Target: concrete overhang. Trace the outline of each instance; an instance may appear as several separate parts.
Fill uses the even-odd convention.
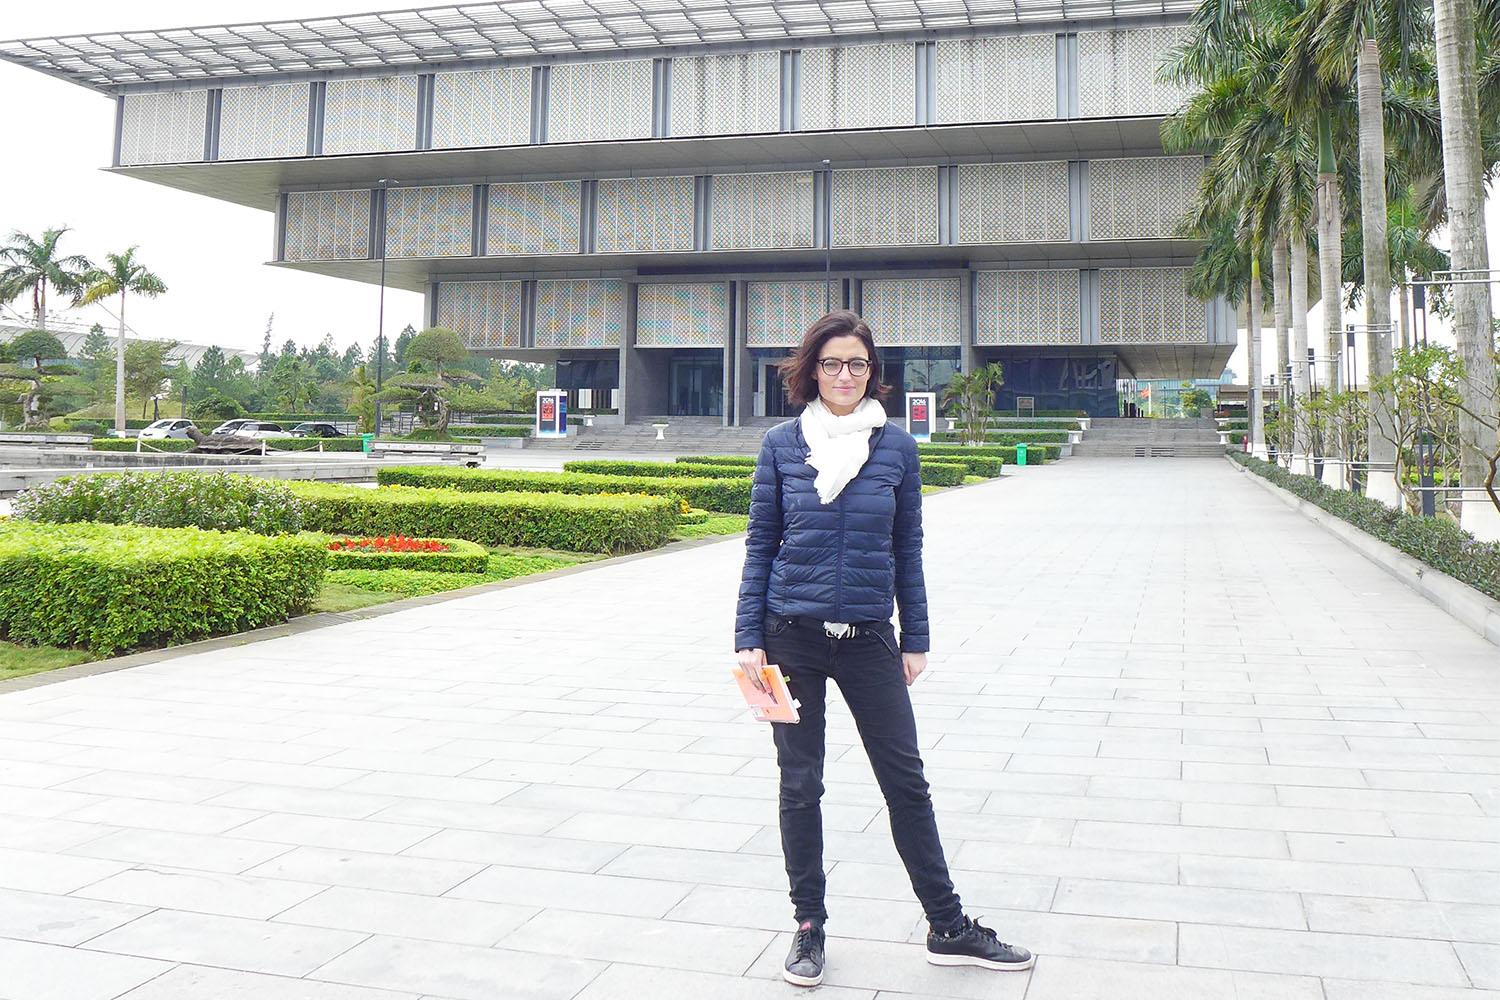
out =
[[[279,192],[290,189],[328,189],[373,186],[383,178],[408,186],[451,182],[522,181],[642,174],[816,170],[826,158],[834,169],[975,162],[1058,160],[1162,155],[1160,116],[894,127],[872,129],[703,137],[628,139],[581,143],[429,150],[261,160],[198,162],[111,167],[113,172],[189,192],[273,212]]]
[[[386,258],[385,283],[389,287],[421,292],[429,281],[440,280],[620,277],[754,278],[758,275],[820,279],[826,262],[823,249],[786,249],[548,255],[542,256]],[[834,278],[849,276],[849,272],[931,270],[1188,266],[1199,248],[1198,242],[1174,239],[1030,244],[833,248],[832,271]],[[373,284],[382,280],[380,259],[359,260],[272,262],[277,266]]]

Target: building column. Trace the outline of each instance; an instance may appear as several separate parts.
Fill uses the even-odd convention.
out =
[[[966,374],[971,372],[979,365],[974,345],[975,341],[974,276],[972,270],[965,270],[960,277],[959,343],[960,369]]]
[[[753,411],[754,380],[757,373],[748,348],[747,317],[747,298],[748,282],[743,280],[732,281],[731,355],[733,359],[733,389],[734,409],[733,426],[745,426]]]

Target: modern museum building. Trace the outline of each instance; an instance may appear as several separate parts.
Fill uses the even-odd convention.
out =
[[[785,412],[775,363],[830,306],[856,309],[873,327],[900,412],[902,391],[940,391],[954,371],[999,359],[1007,374],[999,405],[1030,395],[1037,407],[1116,415],[1116,379],[1218,377],[1236,341],[1235,314],[1223,300],[1200,302],[1185,292],[1187,269],[1200,245],[1180,235],[1204,166],[1203,156],[1164,156],[1158,130],[1184,94],[1157,77],[1162,56],[1183,38],[1190,4],[1047,0],[528,0],[302,20],[0,42],[0,57],[92,88],[116,101],[113,170],[129,176],[265,210],[272,265],[423,292],[426,324],[451,328],[479,355],[552,364],[573,409],[617,407],[631,422],[658,415],[719,417],[732,426]]]

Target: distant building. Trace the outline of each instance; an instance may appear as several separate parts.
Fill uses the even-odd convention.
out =
[[[1225,302],[1198,303],[1185,293],[1185,272],[1199,246],[1176,235],[1204,168],[1203,156],[1164,156],[1157,129],[1184,96],[1155,78],[1161,56],[1184,35],[1190,0],[1142,4],[919,0],[893,5],[619,0],[603,6],[490,3],[313,20],[0,42],[0,57],[88,86],[116,99],[115,171],[268,211],[274,265],[424,292],[427,323],[452,328],[479,354],[551,364],[573,407],[618,405],[631,421],[657,414],[718,416],[728,425],[785,412],[775,363],[827,307],[853,307],[872,323],[897,392],[942,389],[956,369],[1000,359],[1007,369],[1000,407],[1030,395],[1038,408],[1117,413],[1117,378],[1208,379],[1221,372],[1237,337]]]

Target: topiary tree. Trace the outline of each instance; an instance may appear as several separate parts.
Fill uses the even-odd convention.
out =
[[[422,331],[411,338],[405,349],[407,371],[387,381],[387,388],[373,398],[381,402],[415,403],[419,422],[423,427],[433,429],[438,436],[446,435],[455,397],[463,388],[483,380],[467,371],[449,369],[445,372],[444,366],[464,361],[470,354],[457,334],[442,327],[433,327]]]
[[[45,429],[49,424],[45,404],[49,396],[46,390],[47,383],[75,372],[71,367],[44,363],[67,358],[66,350],[58,338],[42,330],[32,330],[18,336],[7,345],[9,355],[16,358],[16,362],[0,364],[0,386],[9,391],[16,392],[22,413],[23,427],[28,430]]]

